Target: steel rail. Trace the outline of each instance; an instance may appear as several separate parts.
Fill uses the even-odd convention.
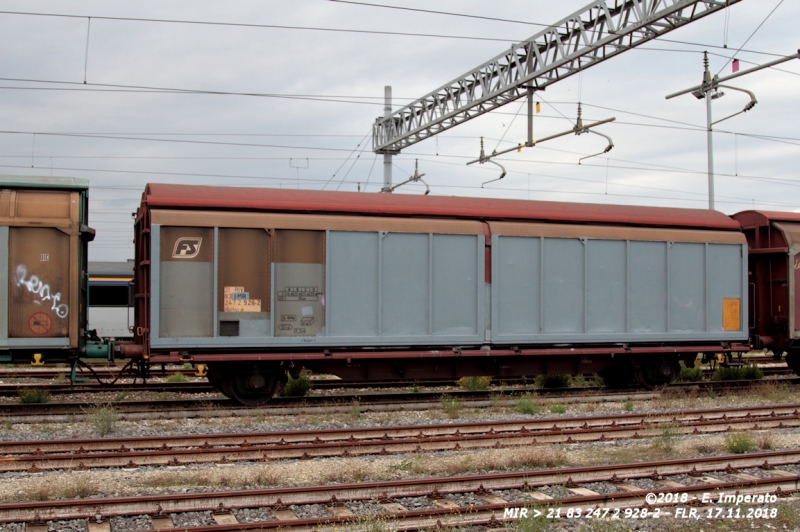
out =
[[[70,395],[86,393],[134,391],[169,392],[193,394],[198,393],[212,393],[217,391],[210,383],[203,381],[175,382],[151,381],[147,383],[132,383],[120,381],[113,385],[92,382],[73,384],[57,383],[0,383],[0,396],[10,397],[19,395],[21,390],[45,390],[56,395]],[[387,388],[408,388],[414,386],[434,387],[459,386],[456,378],[441,378],[437,379],[424,379],[413,381],[403,380],[357,381],[338,379],[312,379],[313,388],[317,390]],[[785,365],[759,367],[765,375],[790,375],[794,372]],[[517,385],[531,382],[531,379],[520,378],[498,378],[496,384]],[[706,367],[702,372],[708,377],[714,371]]]
[[[484,526],[490,530],[495,529],[499,532],[515,530],[516,519],[503,517],[506,509],[524,507],[531,503],[508,502],[487,492],[477,491],[474,495],[486,503],[481,505],[459,506],[429,510],[403,511],[404,507],[390,501],[379,504],[386,512],[378,516],[388,520],[390,529],[397,531],[439,530],[467,526]],[[759,479],[667,488],[657,491],[676,494],[687,493],[692,506],[703,506],[702,497],[711,490],[736,490],[736,494],[747,495],[773,495],[784,498],[797,490],[797,478],[780,477],[770,479]],[[286,530],[310,532],[318,532],[321,526],[352,523],[356,525],[366,517],[346,516],[301,520],[283,520],[272,522],[242,523],[193,527],[180,527],[185,532],[236,532],[250,530]],[[610,510],[648,507],[647,495],[652,490],[638,490],[609,495],[595,493],[573,496],[558,502],[560,509],[579,508],[606,509]],[[663,509],[679,503],[664,503],[649,507],[651,513],[656,506]],[[220,522],[232,515],[223,512],[214,518]],[[672,514],[664,510],[663,518]],[[333,513],[338,507],[329,507]],[[541,508],[546,511],[547,502]],[[503,528],[505,522],[511,528]]]
[[[209,511],[225,512],[237,508],[270,508],[273,513],[284,512],[292,505],[320,504],[335,508],[345,501],[389,501],[403,497],[426,497],[431,500],[446,499],[448,494],[469,493],[484,494],[493,490],[530,490],[537,487],[562,485],[572,490],[582,483],[603,482],[617,483],[640,478],[660,479],[667,476],[688,475],[707,480],[714,471],[722,471],[732,475],[740,475],[741,482],[716,482],[703,486],[681,486],[663,490],[685,492],[713,490],[717,488],[766,488],[793,491],[800,489],[800,475],[773,468],[785,465],[797,465],[800,461],[800,449],[734,455],[595,466],[518,471],[439,478],[259,489],[120,497],[103,497],[35,502],[0,503],[0,522],[41,522],[47,520],[141,515],[162,516],[180,512]],[[580,496],[567,498],[566,502],[606,504],[625,498],[625,494],[592,494],[588,500]],[[766,479],[738,473],[739,468],[760,468],[772,472],[774,478]],[[449,515],[465,509],[451,506],[441,510],[421,510],[422,513],[406,512],[415,515]],[[285,517],[271,523],[237,524],[238,527],[290,525],[297,518]],[[349,516],[344,518],[323,518],[295,524],[319,524],[353,519]],[[505,502],[489,506],[494,509],[525,504]],[[651,490],[639,490],[641,496]]]
[[[633,389],[611,390],[601,387],[576,387],[572,388],[519,388],[478,391],[450,390],[443,394],[442,391],[396,392],[389,393],[367,392],[347,394],[318,395],[303,397],[277,397],[265,406],[255,407],[242,406],[229,399],[203,398],[165,400],[111,401],[120,419],[129,420],[228,416],[279,415],[307,414],[311,411],[328,412],[349,412],[356,400],[362,412],[408,411],[440,408],[442,395],[462,399],[465,407],[481,407],[489,405],[514,405],[522,394],[534,394],[540,398],[557,399],[563,403],[638,401],[657,398],[659,393]],[[96,401],[83,402],[57,402],[36,404],[0,403],[0,414],[13,423],[60,422],[73,422],[88,416],[88,411],[96,406]],[[673,383],[668,390],[707,390],[748,391],[754,386],[765,383],[800,384],[800,376],[780,379],[745,381],[712,381]]]
[[[492,422],[378,428],[272,432],[104,439],[98,440],[60,440],[0,443],[0,472],[103,468],[109,467],[170,466],[203,463],[227,464],[235,462],[319,458],[516,447],[538,445],[563,444],[660,436],[665,423],[677,434],[709,434],[743,431],[800,428],[799,404],[651,413],[643,414],[625,414]]]

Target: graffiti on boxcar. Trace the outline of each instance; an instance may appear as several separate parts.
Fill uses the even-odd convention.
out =
[[[21,264],[16,267],[15,278],[16,286],[24,286],[33,294],[37,296],[39,300],[33,302],[40,305],[42,301],[52,301],[51,308],[59,318],[66,318],[69,311],[68,305],[63,303],[59,304],[61,297],[61,292],[51,295],[50,285],[39,279],[35,274],[26,279],[28,273],[26,265]]]

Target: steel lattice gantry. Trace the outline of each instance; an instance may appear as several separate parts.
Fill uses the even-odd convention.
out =
[[[741,0],[600,0],[567,17],[462,76],[387,116],[376,119],[373,128],[373,150],[378,153],[397,153],[402,149],[497,108],[526,95],[529,89],[542,90],[551,84],[684,25],[736,3]]]

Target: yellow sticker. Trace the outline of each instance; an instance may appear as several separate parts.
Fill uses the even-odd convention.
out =
[[[741,330],[741,306],[739,298],[723,298],[723,314],[722,319],[724,331],[737,331]]]

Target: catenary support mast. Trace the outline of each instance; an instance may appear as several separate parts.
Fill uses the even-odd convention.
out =
[[[376,120],[373,126],[373,151],[390,156],[407,147],[522,97],[527,96],[571,75],[740,1],[736,0],[598,0],[556,23],[471,71],[421,98]]]

